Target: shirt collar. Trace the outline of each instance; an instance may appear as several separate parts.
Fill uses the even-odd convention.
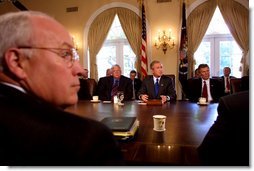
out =
[[[161,77],[156,78],[154,75],[153,78],[155,84],[158,78],[158,82],[160,82]]]
[[[14,88],[24,93],[27,93],[22,87],[18,86],[8,83],[4,82],[0,82],[3,84]]]

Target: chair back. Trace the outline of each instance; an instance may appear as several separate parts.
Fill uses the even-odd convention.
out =
[[[79,100],[91,100],[93,95],[97,94],[96,93],[97,85],[97,81],[96,83],[95,79],[90,79],[91,78],[87,79],[80,79],[80,89],[78,93]]]
[[[97,85],[97,81],[96,83],[95,79],[87,79],[88,86],[88,90],[91,97],[96,94]]]
[[[171,78],[172,80],[173,86],[175,90],[175,75],[173,74],[166,74],[168,75],[164,75]]]
[[[231,84],[232,94],[237,92],[241,91],[241,79],[239,78],[234,78],[230,79]]]

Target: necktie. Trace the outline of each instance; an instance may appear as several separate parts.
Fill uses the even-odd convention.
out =
[[[206,81],[203,81],[204,85],[203,84],[202,97],[206,98],[206,101],[208,101],[208,99],[207,86]]]
[[[114,84],[113,84],[111,93],[111,97],[113,100],[113,98],[117,93],[119,84],[119,80],[115,80]]]
[[[230,90],[230,86],[229,79],[227,76],[226,81],[226,86],[227,90]]]
[[[132,81],[133,89],[133,98],[131,99],[135,99],[136,98],[135,95],[135,91],[134,80]]]
[[[159,88],[159,79],[157,77],[155,85],[155,96],[157,97],[158,96]]]

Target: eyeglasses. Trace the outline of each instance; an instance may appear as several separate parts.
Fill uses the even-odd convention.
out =
[[[37,47],[21,46],[17,48],[26,49],[35,49],[46,50],[56,54],[61,57],[66,61],[67,65],[69,68],[73,66],[73,64],[75,61],[79,61],[79,56],[75,48],[66,49],[62,48],[53,48]]]
[[[121,72],[121,70],[112,70],[113,73],[117,73]]]

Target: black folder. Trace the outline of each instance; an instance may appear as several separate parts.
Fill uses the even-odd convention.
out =
[[[113,131],[124,131],[122,132],[128,131],[130,130],[136,119],[136,117],[107,117],[103,119],[102,122],[103,123],[107,126]]]
[[[101,122],[111,129],[114,135],[117,136],[127,137],[134,136],[135,132],[136,132],[139,125],[139,123],[136,117],[105,117]]]

